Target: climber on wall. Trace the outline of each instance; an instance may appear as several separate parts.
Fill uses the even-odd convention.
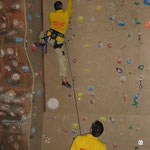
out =
[[[49,17],[50,25],[50,29],[45,32],[41,32],[40,37],[40,43],[36,43],[35,42],[36,46],[41,46],[41,47],[45,46],[47,51],[47,42],[50,42],[53,47],[54,48],[58,58],[60,70],[60,75],[62,78],[62,85],[68,87],[66,88],[71,88],[71,86],[68,82],[66,77],[67,75],[67,61],[65,53],[63,44],[64,38],[68,26],[70,15],[71,17],[72,5],[72,0],[69,0],[68,3],[67,9],[64,12],[63,7],[63,3],[60,1],[56,1],[54,4],[55,11],[51,12],[50,11]]]
[[[104,129],[103,124],[99,121],[98,120],[96,121],[92,124],[90,131],[90,134],[82,135],[79,136],[74,139],[76,140],[74,140],[70,149],[71,150],[106,150],[106,145],[99,140],[98,137],[103,133]]]

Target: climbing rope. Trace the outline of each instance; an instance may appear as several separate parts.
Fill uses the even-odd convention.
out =
[[[64,42],[66,49],[67,57],[70,71],[72,81],[72,85],[74,96],[75,105],[77,116],[79,127],[80,135],[81,133],[81,129],[80,120],[78,107],[77,102],[76,92],[74,82],[73,74],[70,61],[69,56],[67,45],[67,44],[68,43]]]

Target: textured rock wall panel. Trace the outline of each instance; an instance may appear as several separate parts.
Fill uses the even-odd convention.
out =
[[[0,3],[0,144],[2,150],[28,150],[28,142],[30,122],[31,105],[32,93],[32,89],[33,79],[31,66],[26,51],[25,47],[26,27],[25,8],[25,4],[24,0],[14,0],[16,1],[8,0],[1,0]]]

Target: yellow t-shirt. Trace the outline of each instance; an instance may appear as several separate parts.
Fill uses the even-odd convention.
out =
[[[70,150],[106,150],[106,145],[103,143],[97,138],[93,136],[91,135],[93,134],[86,134],[88,135],[83,135],[76,137],[76,138],[73,142],[72,146],[71,146]]]
[[[50,12],[49,17],[50,24],[50,28],[59,32],[63,34],[65,34],[68,26],[69,20],[70,15],[71,17],[72,5],[72,0],[69,0],[68,3],[67,9],[65,11],[61,10],[58,10],[54,12]],[[61,41],[61,43],[64,39],[63,38],[58,36],[56,39],[57,41]],[[48,36],[52,35],[50,34],[52,33],[48,33]]]

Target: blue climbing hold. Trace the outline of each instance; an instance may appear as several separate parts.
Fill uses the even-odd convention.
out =
[[[150,5],[150,0],[144,0],[144,4],[149,5]]]
[[[41,91],[39,89],[37,93],[39,97],[40,95],[41,97]]]
[[[34,135],[35,131],[35,128],[32,128],[32,132]]]
[[[16,43],[21,43],[23,40],[23,38],[19,37],[16,38]]]
[[[75,130],[74,128],[72,131],[73,134],[76,134],[77,132],[76,128]]]
[[[4,150],[5,149],[4,145],[1,145],[1,150]]]
[[[94,87],[93,86],[89,86],[88,89],[91,91],[93,91]]]
[[[139,98],[140,94],[136,94],[134,98],[134,102],[135,101]]]
[[[117,25],[121,26],[125,26],[126,24],[126,22],[124,21],[122,21]]]
[[[27,66],[22,66],[22,70],[26,72],[29,72],[29,67]]]
[[[131,62],[131,60],[127,60],[127,64],[130,64]]]

